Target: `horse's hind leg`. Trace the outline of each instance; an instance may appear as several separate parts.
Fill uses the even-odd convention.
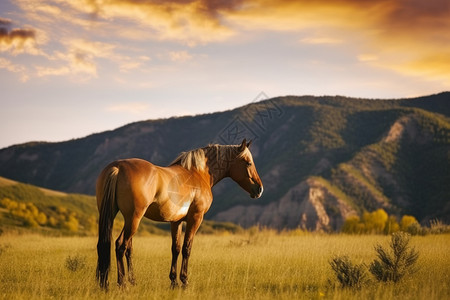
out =
[[[118,280],[118,284],[120,287],[123,283],[123,279],[125,272],[124,264],[123,260],[123,256],[126,249],[126,246],[124,242],[124,232],[125,228],[124,228],[117,239],[115,243],[116,245],[116,256],[117,264]]]
[[[125,268],[123,260],[123,257],[126,253],[127,262],[130,271],[131,259],[131,245],[132,247],[131,241],[132,237],[137,230],[140,220],[140,218],[136,218],[131,221],[125,220],[124,228],[116,241],[116,257],[117,261],[118,281],[118,285],[121,286],[123,285],[123,280],[125,273]]]
[[[127,259],[128,273],[128,278],[129,282],[133,285],[136,283],[133,269],[132,258],[132,237],[129,242],[129,244],[125,253],[126,261]]]

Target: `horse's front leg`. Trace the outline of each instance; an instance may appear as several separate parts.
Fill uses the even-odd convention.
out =
[[[182,251],[182,262],[180,276],[180,280],[185,288],[188,284],[187,276],[188,272],[188,263],[192,247],[194,237],[198,229],[202,222],[203,218],[203,211],[198,213],[194,213],[187,216],[186,231]]]
[[[178,284],[177,283],[177,262],[179,254],[181,250],[181,239],[182,223],[183,222],[180,221],[176,222],[172,222],[171,224],[172,246],[172,259],[171,268],[170,272],[169,277],[171,281],[171,288],[175,288]]]

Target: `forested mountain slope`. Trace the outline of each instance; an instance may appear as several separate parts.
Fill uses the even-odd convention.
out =
[[[167,165],[179,152],[203,146],[209,143],[237,144],[245,137],[254,141],[251,148],[258,171],[264,183],[264,196],[254,201],[233,182],[226,180],[214,187],[214,202],[206,217],[214,220],[235,222],[246,227],[257,224],[277,228],[338,229],[347,216],[381,208],[392,214],[411,214],[424,223],[434,217],[450,223],[450,92],[426,97],[400,100],[373,100],[338,97],[287,96],[269,99],[228,111],[195,116],[136,122],[114,130],[60,143],[34,142],[0,149],[0,176],[49,188],[70,192],[94,194],[96,176],[107,163],[118,158],[139,157],[160,165]]]

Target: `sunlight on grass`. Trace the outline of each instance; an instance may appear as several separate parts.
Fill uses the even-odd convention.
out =
[[[194,243],[190,264],[190,285],[186,290],[180,289],[171,290],[169,278],[170,258],[170,238],[166,236],[135,237],[134,242],[134,259],[137,284],[121,290],[113,284],[117,278],[114,260],[110,276],[111,288],[106,294],[99,289],[95,280],[96,254],[96,239],[92,237],[45,237],[34,235],[13,236],[3,235],[0,241],[0,299],[48,299],[52,298],[101,299],[298,299],[428,299],[450,299],[450,257],[449,253],[450,235],[432,235],[412,238],[411,243],[420,253],[418,272],[397,284],[379,283],[375,281],[359,290],[342,289],[330,283],[334,278],[328,261],[335,255],[347,255],[356,263],[369,264],[375,257],[374,244],[388,244],[389,237],[373,235],[361,236],[307,234],[301,235],[277,234],[271,231],[262,231],[251,234],[231,235],[198,235]],[[87,265],[72,272],[66,266],[67,257],[82,257]]]

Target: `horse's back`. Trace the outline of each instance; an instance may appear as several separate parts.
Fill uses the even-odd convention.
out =
[[[102,171],[98,177],[97,182],[97,192],[100,190],[102,185],[106,179],[107,175],[111,172],[112,169],[117,169],[117,174],[122,180],[129,181],[132,179],[136,179],[139,177],[145,177],[149,175],[155,167],[153,164],[145,160],[136,158],[131,158],[129,159],[123,159],[114,161],[107,165]]]

